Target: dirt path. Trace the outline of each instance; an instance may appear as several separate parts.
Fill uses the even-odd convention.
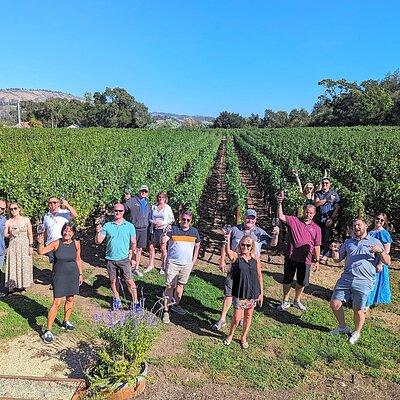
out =
[[[252,208],[256,210],[257,214],[257,224],[263,227],[270,226],[270,219],[269,208],[266,204],[263,198],[263,193],[259,189],[257,183],[253,178],[247,165],[245,160],[237,150],[236,152],[238,159],[239,166],[241,179],[243,183],[247,189],[248,193],[247,198],[247,204],[248,208]]]
[[[220,249],[223,238],[222,228],[225,223],[227,210],[226,205],[226,183],[224,179],[226,168],[226,137],[221,142],[214,167],[206,185],[200,204],[200,211],[201,219],[198,225],[202,239],[202,250],[200,256],[205,261],[214,263],[218,263],[219,259]]]

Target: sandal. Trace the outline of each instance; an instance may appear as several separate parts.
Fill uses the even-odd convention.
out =
[[[249,343],[246,341],[241,341],[240,344],[241,344],[241,348],[244,349],[248,349],[249,347]]]
[[[227,338],[229,337],[225,338],[223,341],[223,343],[225,346],[229,346],[231,344],[232,340],[232,338],[230,339]]]

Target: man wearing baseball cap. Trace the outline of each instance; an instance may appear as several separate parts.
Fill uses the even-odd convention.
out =
[[[125,193],[125,201],[124,206],[126,211],[129,211],[130,215],[130,221],[134,226],[136,230],[136,241],[137,239],[136,254],[132,258],[132,273],[138,276],[144,275],[139,270],[139,268],[142,250],[147,248],[148,240],[148,230],[151,210],[151,206],[148,200],[149,190],[148,185],[142,185],[139,189],[138,195],[131,197],[130,193]]]
[[[274,247],[278,244],[279,227],[275,226],[272,231],[271,235],[261,228],[256,225],[257,217],[257,212],[253,209],[247,209],[245,213],[244,222],[241,224],[234,226],[230,232],[230,244],[231,250],[236,251],[237,248],[241,239],[244,235],[248,235],[252,237],[255,242],[255,256],[258,260],[260,257],[261,249],[263,245],[269,245],[270,247]],[[226,317],[232,302],[232,277],[230,271],[227,269],[225,261],[225,245],[223,245],[221,251],[221,255],[219,268],[222,272],[227,273],[225,284],[223,305],[220,318],[212,327],[213,330],[219,330],[226,325]]]

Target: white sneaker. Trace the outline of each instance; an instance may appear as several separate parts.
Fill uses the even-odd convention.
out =
[[[349,334],[350,332],[350,328],[347,326],[346,326],[342,328],[338,326],[330,331],[330,334],[334,335],[343,334]]]
[[[141,277],[143,276],[143,273],[139,271],[139,269],[137,268],[132,270],[132,274],[136,276]]]
[[[221,320],[219,320],[215,323],[212,325],[212,330],[216,331],[220,331],[226,324],[226,322],[225,321],[220,319]]]
[[[358,341],[360,337],[360,333],[355,331],[355,333],[354,331],[349,339],[349,343],[352,345],[353,345]]]
[[[295,302],[293,303],[293,307],[298,309],[302,311],[306,311],[307,309],[307,307],[299,301]]]
[[[169,314],[166,310],[165,312],[164,310],[162,318],[162,322],[165,324],[169,324],[170,323],[170,319]]]
[[[165,270],[161,268],[159,272],[160,275],[165,275]]]
[[[283,301],[277,308],[278,311],[284,311],[290,307],[290,302],[286,301]]]
[[[150,272],[153,268],[154,270],[154,265],[150,265],[144,269],[143,272],[146,273]]]

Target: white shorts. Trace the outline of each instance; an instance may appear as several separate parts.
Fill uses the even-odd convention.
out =
[[[170,261],[168,261],[166,268],[166,285],[174,287],[178,284],[186,284],[188,281],[193,265],[193,263],[186,264],[182,265],[175,264]]]

